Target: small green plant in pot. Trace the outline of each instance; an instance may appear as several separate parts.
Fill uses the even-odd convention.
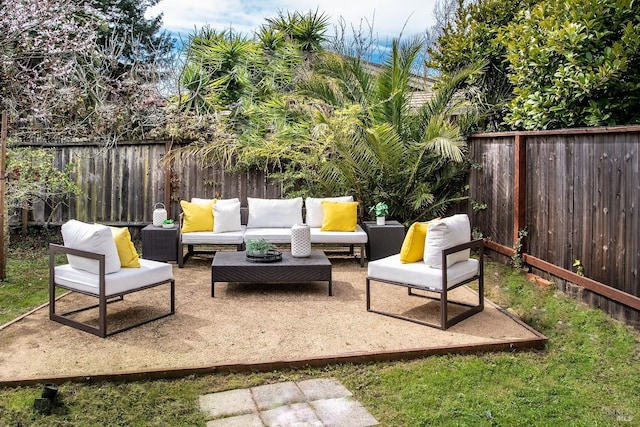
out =
[[[385,218],[388,214],[389,213],[389,209],[387,204],[383,202],[378,202],[378,203],[370,208],[369,212],[371,213],[375,212],[376,219],[378,225],[384,225],[385,223]]]
[[[276,249],[276,246],[269,242],[264,239],[254,239],[246,241],[246,250],[247,254],[255,256],[262,256],[267,255],[268,251]]]

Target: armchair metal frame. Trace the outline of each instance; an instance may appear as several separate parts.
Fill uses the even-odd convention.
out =
[[[366,303],[367,311],[392,317],[444,330],[477,313],[483,311],[484,307],[484,274],[483,259],[484,243],[483,239],[478,239],[472,241],[451,247],[442,251],[442,276],[441,289],[432,288],[399,282],[378,279],[373,277],[367,276],[366,281]],[[408,288],[408,295],[440,301],[440,323],[434,323],[412,318],[398,314],[376,310],[371,308],[371,297],[370,282],[374,281]],[[479,249],[479,262],[478,273],[473,277],[455,284],[452,286],[447,287],[447,256],[453,253],[459,252],[468,249]],[[478,305],[449,300],[449,292],[457,288],[478,279]],[[448,304],[467,307],[468,309],[451,318],[448,318]],[[435,297],[419,294],[412,292],[413,289],[418,290],[426,291],[439,294],[439,297]]]
[[[105,278],[105,255],[71,248],[55,244],[50,244],[49,277],[49,316],[51,320],[67,325],[104,338],[168,316],[175,313],[175,282],[173,278],[107,296]],[[107,306],[111,303],[123,300],[125,295],[159,286],[165,284],[170,284],[170,312],[112,331],[107,331]],[[73,255],[99,261],[99,286],[97,294],[59,284],[55,280],[55,258],[57,254]],[[63,313],[56,313],[56,291],[57,287],[97,298],[99,303]],[[70,318],[67,316],[98,307],[98,327]]]

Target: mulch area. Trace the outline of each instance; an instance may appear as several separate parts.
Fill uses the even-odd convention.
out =
[[[367,270],[352,259],[332,258],[334,296],[327,296],[327,282],[279,284],[216,283],[216,298],[211,298],[211,259],[193,257],[181,269],[174,265],[176,284],[176,314],[104,339],[49,320],[46,306],[0,330],[0,385],[27,384],[48,381],[82,381],[119,378],[156,378],[222,371],[266,370],[349,362],[357,363],[375,360],[397,360],[436,354],[543,348],[547,339],[488,300],[484,311],[444,331],[368,312],[365,307],[365,279]],[[165,286],[126,296],[125,301],[109,304],[109,320],[114,327],[138,317],[168,310],[168,290]],[[435,320],[439,312],[438,302],[408,297],[405,288],[373,283],[374,303],[387,310]],[[81,295],[70,294],[59,299],[60,310],[71,309],[93,300]],[[452,294],[459,300],[472,302],[476,296],[471,289],[463,287]],[[91,317],[97,314],[90,311],[81,315]]]

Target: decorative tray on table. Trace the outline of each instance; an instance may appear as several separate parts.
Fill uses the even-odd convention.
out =
[[[256,254],[247,252],[246,257],[247,261],[259,263],[268,263],[277,262],[282,260],[282,252],[275,250],[270,250],[263,254]]]

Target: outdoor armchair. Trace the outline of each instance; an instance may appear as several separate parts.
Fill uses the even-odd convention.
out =
[[[456,215],[452,217],[432,221],[428,224],[423,259],[412,262],[403,262],[399,254],[369,262],[366,283],[366,307],[368,311],[444,330],[484,309],[483,239],[470,241],[470,229],[467,215]],[[378,282],[407,288],[409,296],[421,297],[439,301],[440,322],[438,323],[372,308],[371,302],[372,298],[371,282]],[[478,284],[477,305],[451,300],[449,294],[453,290],[476,280]],[[450,305],[467,308],[449,318]],[[469,258],[471,248],[478,251],[478,259]],[[407,232],[407,238],[412,237]]]
[[[87,224],[72,220],[62,226],[65,246],[50,243],[49,280],[49,316],[51,320],[103,337],[128,330],[175,313],[175,284],[171,264],[142,259],[136,260],[136,268],[121,268],[120,259],[109,227],[91,224]],[[107,308],[110,303],[123,300],[125,295],[167,284],[169,288],[168,312],[163,310],[160,314],[113,330],[108,330],[108,321]],[[57,302],[56,293],[57,287],[89,296],[97,299],[97,304],[83,307],[62,313],[56,311]],[[97,308],[97,318],[84,321],[79,320],[76,315],[87,310]],[[56,254],[63,254],[67,256],[68,264],[56,265]],[[152,307],[152,312],[157,313],[157,307]]]

